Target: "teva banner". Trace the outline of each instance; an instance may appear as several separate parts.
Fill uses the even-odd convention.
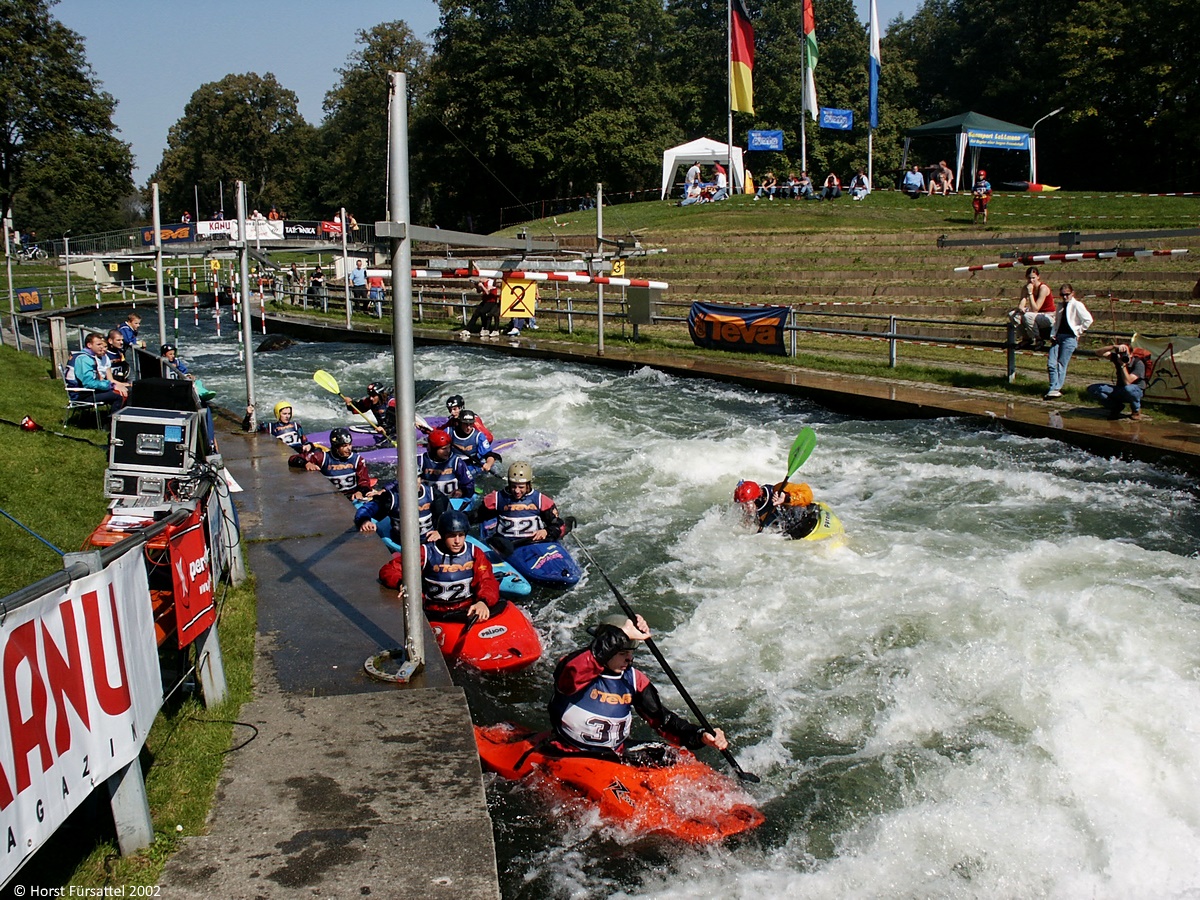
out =
[[[194,241],[196,232],[192,224],[176,224],[167,226],[160,226],[159,230],[162,244],[172,243],[189,242]],[[153,227],[141,228],[141,246],[153,246],[155,242],[155,233]]]
[[[41,310],[43,306],[40,294],[40,288],[32,287],[18,289],[16,292],[20,312],[29,312]]]
[[[688,318],[688,327],[694,344],[700,348],[782,355],[786,355],[784,337],[789,311],[788,307],[739,307],[700,303],[693,303]]]
[[[131,551],[98,572],[9,612],[0,630],[2,708],[8,712],[0,726],[0,826],[3,830],[4,851],[0,867],[0,884],[6,883],[25,858],[33,854],[92,791],[137,758],[163,699],[146,569],[141,553]]]
[[[819,126],[823,128],[837,130],[852,130],[854,114],[852,110],[828,108],[821,107]]]
[[[507,318],[529,318],[536,316],[536,306],[538,291],[537,282],[522,280],[504,280],[502,284],[500,301],[501,305],[500,316]]]
[[[747,150],[761,150],[782,151],[784,147],[784,134],[782,130],[750,130],[748,134]]]

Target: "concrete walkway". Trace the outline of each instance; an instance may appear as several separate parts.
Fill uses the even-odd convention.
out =
[[[465,694],[452,683],[428,626],[424,626],[427,667],[411,686],[399,687],[374,681],[363,674],[363,662],[381,649],[404,645],[403,617],[394,593],[378,586],[375,574],[388,555],[379,539],[350,531],[351,509],[321,475],[287,469],[287,448],[268,436],[242,435],[237,424],[224,419],[219,440],[229,470],[245,490],[236,497],[250,568],[255,575],[258,610],[254,697],[239,717],[254,729],[235,728],[235,744],[253,738],[228,757],[206,835],[188,838],[168,863],[159,881],[170,898],[239,898],[346,897],[499,898],[492,832]]]

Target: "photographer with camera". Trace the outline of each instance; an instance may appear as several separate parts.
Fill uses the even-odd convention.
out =
[[[1130,418],[1134,420],[1142,420],[1141,405],[1145,386],[1146,368],[1144,361],[1133,354],[1128,344],[1115,344],[1095,350],[1096,356],[1107,359],[1115,365],[1114,384],[1092,384],[1087,387],[1087,393],[1096,399],[1109,410],[1108,419],[1113,420],[1121,419],[1124,405],[1129,404],[1132,410]]]

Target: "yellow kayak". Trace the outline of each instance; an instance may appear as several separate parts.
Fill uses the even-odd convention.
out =
[[[800,540],[817,541],[837,537],[844,538],[845,530],[840,520],[833,512],[827,504],[818,500],[815,505],[819,508],[820,514],[816,526],[805,536]]]

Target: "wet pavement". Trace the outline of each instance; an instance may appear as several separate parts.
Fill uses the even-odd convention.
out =
[[[221,418],[219,440],[227,467],[245,491],[235,495],[249,566],[255,577],[258,613],[254,698],[241,711],[234,741],[254,738],[229,756],[205,835],[187,838],[165,868],[160,883],[170,898],[232,898],[392,896],[498,899],[499,889],[491,826],[465,693],[453,684],[427,624],[424,628],[427,665],[411,684],[401,687],[369,679],[362,666],[369,656],[404,643],[404,622],[396,594],[377,585],[376,572],[389,555],[377,537],[353,532],[351,506],[320,475],[287,468],[287,448],[270,437],[242,434],[237,423]]]

